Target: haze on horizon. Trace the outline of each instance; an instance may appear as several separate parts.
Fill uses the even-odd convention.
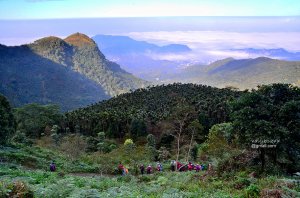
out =
[[[131,0],[88,0],[84,1],[76,0],[0,0],[0,44],[9,45],[18,45],[32,42],[37,39],[51,35],[63,38],[75,32],[81,32],[91,37],[98,34],[121,35],[126,35],[138,40],[146,41],[161,45],[176,43],[186,45],[193,49],[193,53],[185,54],[151,54],[152,58],[159,59],[176,60],[187,59],[198,61],[207,62],[227,57],[244,58],[249,58],[247,53],[230,51],[233,49],[250,48],[268,49],[281,48],[295,52],[300,51],[300,1],[294,0],[251,0],[246,1],[224,0],[158,0],[147,1]]]

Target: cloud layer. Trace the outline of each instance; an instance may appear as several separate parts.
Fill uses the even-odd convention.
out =
[[[289,51],[300,51],[300,32],[243,32],[245,33],[237,32],[215,31],[176,31],[172,32],[168,31],[159,31],[157,32],[132,32],[126,35],[138,40],[144,40],[162,45],[174,43],[185,44],[189,46],[193,51],[192,53],[179,55],[174,54],[162,55],[152,55],[157,59],[177,60],[180,59],[192,59],[205,62],[227,57],[242,58],[248,58],[258,56],[260,55],[249,54],[245,52],[241,52],[233,51],[236,49],[250,48],[267,49],[283,48]]]

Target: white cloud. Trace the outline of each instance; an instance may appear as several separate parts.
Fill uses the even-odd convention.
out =
[[[197,59],[197,55],[194,53],[163,53],[159,54],[155,53],[147,53],[149,54],[145,54],[155,60],[164,60],[175,61],[179,61],[192,60]]]
[[[194,49],[226,49],[233,48],[231,49],[242,48],[264,48],[268,49],[273,48],[284,48],[291,51],[300,51],[300,32],[247,32],[243,33],[237,32],[213,31],[176,31],[172,32],[164,31],[160,31],[158,32],[132,32],[127,35],[139,40],[146,40],[160,44],[175,43],[185,44]]]
[[[176,60],[196,60],[204,62],[208,62],[219,59],[228,57],[239,58],[253,58],[263,55],[261,54],[250,54],[243,52],[233,51],[233,49],[251,48],[266,49],[283,48],[289,51],[300,51],[300,32],[247,32],[243,33],[237,32],[213,31],[176,31],[172,32],[166,31],[159,31],[157,32],[132,32],[126,35],[138,40],[144,40],[162,45],[175,43],[188,45],[193,51],[187,54],[152,55],[155,59]]]

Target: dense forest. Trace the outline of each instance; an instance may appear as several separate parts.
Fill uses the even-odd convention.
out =
[[[168,121],[178,108],[188,107],[189,113],[195,113],[195,119],[199,119],[201,123],[205,128],[206,132],[212,125],[228,121],[229,117],[229,111],[228,102],[241,95],[241,92],[230,90],[232,89],[220,89],[202,85],[188,84],[172,84],[150,87],[143,89],[139,89],[133,92],[120,95],[109,100],[97,103],[85,108],[81,108],[77,110],[66,113],[67,126],[73,133],[76,126],[79,127],[81,133],[88,135],[95,135],[100,131],[105,131],[109,137],[118,138],[122,133],[122,136],[131,133],[135,133],[129,128],[136,123],[148,126],[146,133],[162,133],[156,129],[163,121]]]

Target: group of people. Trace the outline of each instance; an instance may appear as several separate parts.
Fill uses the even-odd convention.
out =
[[[163,168],[162,164],[158,162],[156,167],[156,171],[161,172],[163,171]],[[146,173],[149,174],[151,174],[153,171],[153,169],[151,165],[149,164],[146,169]],[[140,167],[140,173],[143,175],[145,171],[145,168],[144,164],[141,164]]]
[[[212,164],[209,163],[208,166],[207,166],[203,164],[198,164],[194,165],[191,161],[187,164],[183,164],[172,159],[170,167],[171,171],[176,171],[176,170],[181,172],[184,171],[191,171],[195,170],[197,172],[201,172],[199,171],[206,170],[211,171],[212,169]],[[146,174],[152,174],[154,170],[150,163],[146,168],[143,163],[139,166],[140,172],[140,174],[144,175],[146,171]],[[118,169],[122,175],[124,175],[128,174],[128,169],[120,162],[118,166]],[[162,172],[163,170],[163,165],[159,162],[157,162],[156,169],[157,172]]]

